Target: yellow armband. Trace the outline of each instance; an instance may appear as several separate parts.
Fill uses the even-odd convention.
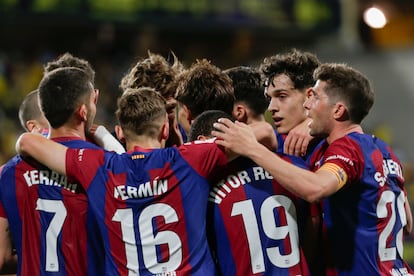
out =
[[[348,177],[345,171],[339,166],[335,164],[331,163],[327,163],[321,166],[320,170],[326,170],[332,172],[337,177],[338,183],[338,189],[340,189],[347,181]]]

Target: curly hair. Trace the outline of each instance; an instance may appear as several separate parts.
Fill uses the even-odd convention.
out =
[[[231,78],[219,68],[213,65],[206,59],[198,60],[188,69],[183,71],[178,77],[178,86],[175,96],[178,101],[186,105],[190,111],[193,118],[194,118],[206,110],[221,110],[227,113],[231,114],[235,98]]]
[[[307,52],[302,52],[296,49],[292,49],[290,52],[283,54],[279,54],[265,58],[263,62],[260,66],[260,70],[264,76],[265,80],[265,85],[266,87],[273,82],[273,79],[277,76],[283,74],[287,75],[292,81],[295,89],[302,90],[313,85],[314,82],[313,77],[313,72],[320,64],[320,62],[314,54]]]
[[[161,55],[148,52],[148,57],[144,59],[139,60],[122,79],[119,87],[124,91],[129,88],[152,87],[166,99],[174,96],[177,86],[176,77],[184,68],[181,62],[179,62],[177,58],[173,53],[174,61],[172,65]]]

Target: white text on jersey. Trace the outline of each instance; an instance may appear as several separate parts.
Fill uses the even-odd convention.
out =
[[[78,184],[74,183],[68,183],[67,176],[61,175],[54,171],[44,170],[32,170],[24,172],[23,176],[28,186],[30,187],[33,185],[42,185],[55,186],[59,186],[72,192],[75,193],[77,189]]]
[[[251,178],[246,170],[240,171],[233,174],[229,175],[224,179],[220,180],[212,189],[209,196],[209,201],[219,204],[227,195],[231,193],[232,189],[235,189],[250,182],[255,181],[267,179],[274,179],[271,175],[261,167],[252,167],[251,169],[253,173],[252,178]]]
[[[168,191],[168,181],[161,179],[154,179],[153,181],[149,181],[138,185],[139,186],[129,186],[123,185],[115,186],[114,191],[114,198],[120,198],[123,200],[130,198],[139,198],[153,196],[162,194]]]
[[[401,166],[398,163],[391,159],[384,159],[383,162],[383,172],[379,172],[377,171],[374,176],[375,180],[379,183],[380,186],[383,186],[387,180],[388,175],[396,176],[404,180]]]

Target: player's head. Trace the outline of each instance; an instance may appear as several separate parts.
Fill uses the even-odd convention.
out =
[[[146,136],[155,139],[159,139],[161,134],[163,135],[162,139],[168,139],[168,124],[165,99],[157,92],[153,88],[145,87],[139,88],[127,88],[117,101],[117,109],[115,113],[127,143],[134,140],[139,136]],[[165,135],[165,130],[167,131]]]
[[[306,111],[303,107],[307,94],[307,90],[312,87],[314,83],[313,76],[313,71],[321,64],[314,54],[307,52],[302,52],[293,48],[290,52],[283,54],[279,54],[265,58],[260,68],[265,80],[265,95],[270,100],[268,108],[272,115],[276,127],[279,133],[286,134],[293,128],[304,121],[306,118]]]
[[[54,70],[44,76],[39,85],[39,93],[40,105],[43,112],[51,127],[55,129],[69,123],[75,124],[80,121],[85,122],[85,130],[89,128],[93,123],[96,113],[96,105],[98,97],[98,91],[94,88],[89,75],[84,71],[78,68],[72,67],[62,67]]]
[[[83,70],[89,77],[92,83],[93,84],[94,84],[95,78],[95,71],[87,60],[74,56],[67,52],[60,56],[56,59],[47,63],[44,67],[44,73],[46,74],[56,69],[64,67],[75,67]]]
[[[309,116],[312,120],[310,127],[310,134],[316,136],[329,135],[332,129],[333,122],[348,122],[352,124],[360,124],[361,122],[369,112],[374,102],[374,93],[368,78],[358,71],[344,64],[329,63],[323,64],[315,71],[314,76],[316,82],[313,88],[309,91],[307,100],[304,105],[309,111]]]
[[[259,70],[253,67],[239,66],[237,67],[230,68],[224,71],[232,80],[232,84],[234,89],[235,101],[232,114],[235,119],[246,123],[253,118],[256,119],[263,117],[269,103],[263,93],[263,82]]]
[[[190,122],[205,110],[221,110],[230,114],[231,114],[234,102],[234,94],[231,80],[228,75],[205,59],[199,60],[186,70],[183,71],[178,77],[178,85],[176,93],[176,99],[181,103],[183,108],[187,110],[187,120]]]
[[[34,131],[40,133],[49,127],[48,121],[43,114],[40,108],[39,100],[38,95],[38,90],[34,90],[27,94],[20,105],[18,113],[20,123],[22,127],[25,131],[30,132]]]
[[[129,71],[123,78],[121,81],[120,88],[124,91],[129,88],[152,87],[164,97],[167,102],[167,109],[170,119],[174,119],[175,115],[175,108],[177,104],[174,97],[177,85],[176,78],[183,68],[182,64],[173,53],[173,63],[171,64],[161,55],[148,52],[148,57],[144,59],[140,59]]]
[[[219,118],[227,118],[233,120],[232,116],[224,111],[218,110],[207,110],[198,115],[193,122],[190,129],[189,135],[188,137],[189,141],[200,140],[204,140],[212,138],[211,133],[214,129],[213,124],[217,122]]]

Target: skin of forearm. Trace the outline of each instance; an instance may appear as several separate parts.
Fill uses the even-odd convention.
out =
[[[318,176],[313,172],[300,168],[285,161],[275,154],[260,144],[258,143],[247,151],[247,156],[267,171],[284,187],[288,190],[309,202],[315,202],[321,200],[323,193],[323,186],[318,184]]]

